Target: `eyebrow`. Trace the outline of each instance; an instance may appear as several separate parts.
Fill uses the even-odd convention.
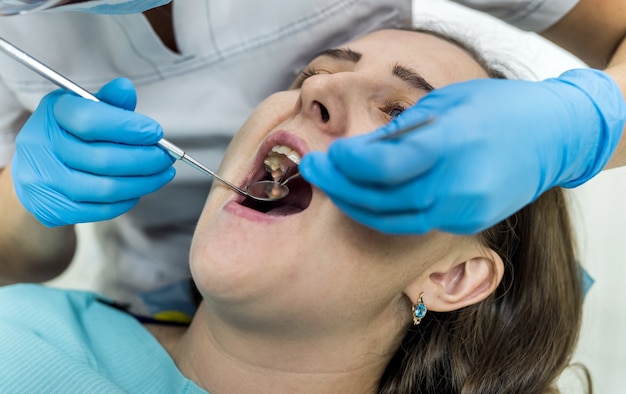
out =
[[[352,50],[348,48],[336,48],[334,49],[329,49],[322,52],[318,54],[315,58],[323,56],[330,57],[334,59],[348,61],[354,63],[358,63],[362,56],[362,54]]]
[[[435,89],[427,80],[418,73],[410,68],[399,64],[395,64],[392,70],[392,75],[400,79],[408,84],[413,88],[429,92]],[[335,48],[326,50],[318,54],[315,58],[320,57],[328,57],[343,61],[348,61],[354,63],[358,63],[362,56],[362,54],[348,48]]]
[[[419,74],[413,70],[405,66],[399,65],[401,64],[396,64],[393,68],[392,74],[399,78],[418,90],[424,90],[428,92],[435,90],[435,88],[424,78]]]

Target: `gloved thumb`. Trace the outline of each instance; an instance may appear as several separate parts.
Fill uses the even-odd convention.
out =
[[[132,82],[126,78],[116,78],[102,87],[96,95],[100,100],[114,106],[125,109],[125,110],[134,111],[137,103],[137,96],[135,88]]]
[[[347,138],[339,139],[332,143],[328,151],[328,157],[333,163],[337,170],[354,182],[381,185],[395,184],[404,182],[428,170],[436,161],[438,156],[434,153],[439,152],[440,135],[433,138],[424,138],[407,144],[407,138],[420,132],[409,127],[421,124],[427,120],[433,119],[432,111],[428,111],[418,107],[413,107],[406,110],[386,125],[368,134]],[[384,140],[385,137],[407,128],[407,132],[389,140]]]
[[[415,106],[406,110],[401,114],[393,119],[388,123],[369,133],[352,137],[339,139],[332,143],[329,149],[328,154],[331,159],[339,168],[343,169],[344,165],[350,167],[354,166],[354,159],[358,160],[363,157],[364,151],[374,149],[373,154],[381,154],[375,151],[379,148],[372,146],[372,142],[378,141],[384,138],[412,125],[416,125],[434,119],[432,110],[422,108]],[[377,145],[381,147],[384,145]],[[351,170],[346,171],[351,172]]]

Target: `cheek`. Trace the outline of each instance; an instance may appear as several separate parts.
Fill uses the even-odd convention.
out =
[[[420,239],[410,239],[382,234],[355,222],[341,214],[328,216],[327,221],[319,225],[323,228],[333,229],[321,235],[319,245],[316,252],[320,257],[318,266],[324,266],[330,281],[343,282],[343,286],[354,289],[363,287],[363,289],[374,286],[393,286],[406,277],[408,266],[418,262],[416,258],[407,256],[417,256],[416,250],[422,242]]]
[[[348,226],[353,227],[349,248],[354,252],[354,279],[368,286],[371,293],[377,293],[382,297],[394,297],[401,293],[413,282],[419,278],[424,276],[428,269],[438,262],[448,259],[450,253],[454,247],[449,235],[434,232],[421,236],[393,236],[379,233],[373,230],[352,223]]]
[[[292,116],[299,97],[298,91],[286,91],[273,94],[263,101],[248,118],[245,123],[240,134],[243,134],[241,138],[246,139],[260,127],[263,129],[270,125],[274,126],[284,121],[289,117]]]
[[[369,261],[371,266],[384,268],[389,266],[389,263],[394,263],[399,267],[404,260],[412,260],[416,258],[410,256],[418,256],[426,254],[429,249],[428,245],[432,244],[434,237],[430,235],[422,236],[400,236],[384,234],[350,220],[343,220],[340,225],[338,222],[335,228],[340,227],[342,233],[347,235],[343,241],[356,254],[361,256],[364,261]]]

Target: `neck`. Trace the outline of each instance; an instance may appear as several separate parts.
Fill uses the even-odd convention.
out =
[[[172,9],[172,4],[171,2],[165,5],[148,10],[143,13],[152,27],[154,31],[159,37],[164,45],[174,52],[179,53],[175,37]]]
[[[328,337],[292,336],[259,334],[251,330],[242,330],[210,319],[204,304],[199,309],[191,326],[170,352],[182,373],[212,393],[246,392],[265,393],[374,393],[378,391],[379,379],[391,357],[397,343],[379,344],[363,332],[341,337]]]

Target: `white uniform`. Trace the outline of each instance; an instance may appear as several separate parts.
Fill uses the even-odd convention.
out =
[[[0,36],[20,47],[90,91],[94,91],[115,77],[124,76],[134,81],[138,92],[138,111],[159,121],[168,139],[211,168],[217,169],[225,148],[232,136],[256,105],[273,91],[284,89],[313,54],[378,28],[408,26],[411,15],[411,0],[322,0],[296,1],[274,0],[175,0],[173,4],[174,27],[179,53],[174,53],[162,44],[143,15],[97,15],[74,12],[53,12],[4,18],[0,24]],[[174,180],[159,191],[144,197],[132,211],[114,220],[97,224],[106,257],[100,291],[113,298],[133,303],[135,312],[152,313],[166,309],[176,309],[191,313],[185,306],[188,298],[188,254],[192,233],[209,189],[209,178],[177,162],[177,174]],[[12,154],[15,135],[43,96],[56,87],[6,56],[0,56],[0,167],[8,163]],[[509,20],[543,26],[566,13],[575,1],[569,0],[531,1],[475,1],[458,1],[478,7]],[[548,7],[553,11],[548,19],[536,16]],[[527,3],[535,4],[534,8],[522,7]],[[501,5],[494,9],[487,6],[496,3]]]

